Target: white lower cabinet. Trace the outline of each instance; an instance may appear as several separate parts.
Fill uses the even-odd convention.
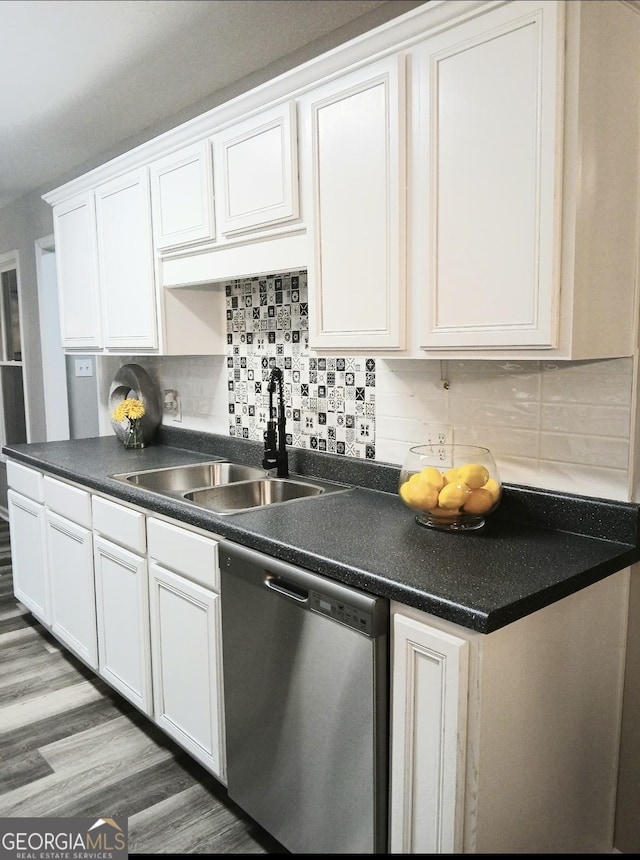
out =
[[[94,548],[99,674],[112,686],[147,715],[151,715],[152,707],[149,633],[147,559],[100,537],[94,537]]]
[[[95,593],[93,561],[93,543],[91,507],[91,495],[85,490],[49,476],[45,475],[43,479],[47,546],[47,563],[51,600],[51,632],[91,668],[96,669],[98,664],[97,656]]]
[[[390,741],[390,853],[430,854],[435,853],[612,853],[630,570],[625,569],[489,634],[480,634],[403,605],[392,603],[392,707]]]
[[[148,521],[151,645],[155,720],[160,727],[219,779],[226,782],[226,767],[224,758],[220,598],[217,585],[218,579],[217,545],[215,541],[150,517]]]
[[[51,593],[51,630],[58,639],[93,669],[98,668],[92,538],[92,531],[47,509],[46,518],[48,565]]]
[[[462,849],[465,740],[467,701],[468,641],[431,627],[415,619],[396,613],[393,620],[394,651],[392,669],[393,684],[392,703],[393,749],[391,780],[393,788],[391,814],[392,820],[390,853],[460,853]]]
[[[154,564],[150,566],[151,633],[155,718],[158,725],[216,776],[222,777],[221,738],[218,711],[220,604],[220,596]]]
[[[15,596],[69,649],[147,716],[221,781],[226,781],[221,653],[221,619],[217,541],[183,526],[146,515],[144,511],[90,493],[85,489],[8,461],[8,497]]]
[[[152,698],[149,629],[148,568],[146,553],[146,530],[144,513],[96,495],[92,497],[99,673],[107,682],[149,717],[152,713]]]
[[[45,517],[45,506],[9,488],[8,493],[8,506],[10,529],[12,570],[15,595],[24,605],[42,623],[49,627],[51,621],[50,606],[49,581],[47,573]]]

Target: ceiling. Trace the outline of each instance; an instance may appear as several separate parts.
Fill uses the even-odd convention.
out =
[[[43,0],[3,1],[0,5],[0,81],[0,206],[83,171],[77,169],[92,166],[160,132],[161,121],[184,114],[183,121],[215,104],[214,93],[246,79],[239,92],[263,80],[266,66],[276,75],[296,63],[282,59],[297,54],[305,59],[423,3],[394,0],[200,0]],[[188,109],[209,99],[212,104],[190,113]]]

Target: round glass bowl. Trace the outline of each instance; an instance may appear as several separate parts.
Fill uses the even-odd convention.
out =
[[[416,521],[421,525],[442,530],[455,531],[468,531],[483,528],[486,517],[494,511],[500,502],[502,487],[495,462],[488,448],[455,444],[451,445],[427,445],[411,447],[402,466],[399,482],[399,497],[415,514]]]

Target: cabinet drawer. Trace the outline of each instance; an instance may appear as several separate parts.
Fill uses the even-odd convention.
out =
[[[14,461],[8,460],[6,464],[8,486],[23,495],[35,501],[44,502],[44,486],[42,474],[28,467],[15,463]]]
[[[209,589],[219,590],[219,577],[217,547],[217,542],[179,527],[149,517],[147,524],[149,556],[164,566]]]
[[[144,514],[130,509],[122,505],[94,496],[92,502],[94,531],[122,546],[139,553],[144,553],[146,549],[146,535]]]
[[[91,529],[91,495],[86,491],[49,477],[45,475],[44,484],[44,502],[49,509],[79,525]]]
[[[91,497],[87,491],[74,487],[52,478],[45,476],[44,481],[44,500],[47,507],[51,510],[67,518],[77,524],[91,529]]]

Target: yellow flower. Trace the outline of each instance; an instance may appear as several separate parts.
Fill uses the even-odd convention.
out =
[[[114,410],[112,414],[113,421],[121,422],[128,418],[132,420],[142,418],[145,413],[145,408],[143,404],[140,400],[133,398],[127,398],[120,403]]]

